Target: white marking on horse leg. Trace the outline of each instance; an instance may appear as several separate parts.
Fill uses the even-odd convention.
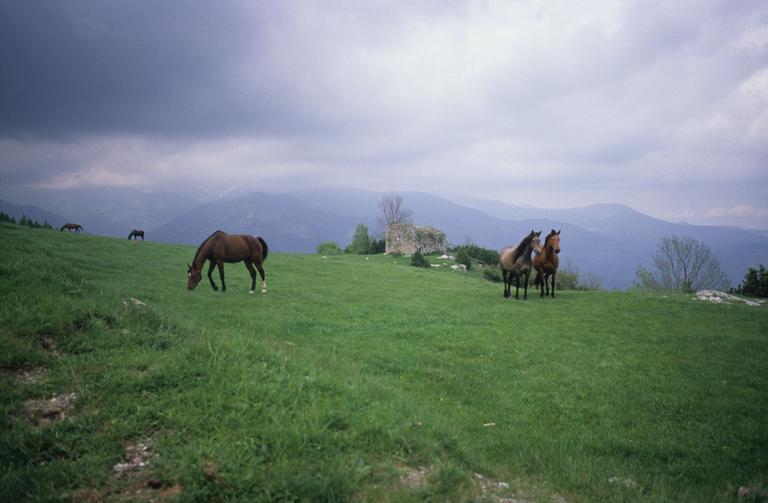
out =
[[[249,290],[249,294],[253,294],[255,291],[256,290]]]
[[[262,293],[266,293],[267,291],[267,284],[265,280],[263,281],[262,282]]]

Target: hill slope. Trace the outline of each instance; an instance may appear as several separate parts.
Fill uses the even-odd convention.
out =
[[[130,499],[176,495],[185,499],[410,501],[424,499],[448,501],[508,498],[546,500],[558,494],[568,500],[638,499],[712,501],[735,499],[737,487],[761,483],[768,467],[768,433],[765,429],[768,352],[766,307],[703,304],[686,296],[607,292],[562,292],[560,299],[503,300],[500,286],[446,271],[417,269],[389,257],[271,254],[266,263],[269,293],[249,296],[247,272],[240,264],[226,265],[228,293],[219,295],[203,284],[188,292],[184,266],[194,247],[66,234],[0,224],[0,253],[13,259],[0,263],[0,367],[4,393],[0,394],[0,500]],[[137,451],[148,453],[150,463],[117,476],[114,467],[130,461]]]
[[[289,252],[313,252],[321,241],[335,241],[343,247],[350,242],[356,224],[366,224],[372,234],[383,236],[377,204],[383,193],[353,189],[335,188],[285,194],[247,193],[247,187],[215,202],[200,204],[188,198],[167,194],[155,194],[125,189],[90,189],[33,192],[26,196],[44,208],[51,209],[84,226],[89,233],[124,236],[133,228],[145,228],[148,239],[170,242],[196,244],[218,228],[228,232],[243,232],[264,236],[274,250]],[[571,264],[582,273],[591,273],[600,277],[605,288],[628,288],[635,279],[635,271],[639,264],[649,265],[659,240],[664,236],[687,235],[707,243],[718,257],[734,286],[742,280],[747,268],[768,262],[768,237],[763,233],[734,228],[696,226],[666,222],[642,214],[623,205],[603,204],[564,210],[522,207],[495,201],[469,200],[463,205],[424,192],[402,192],[406,207],[414,211],[414,223],[439,227],[446,232],[449,242],[460,245],[468,240],[485,247],[496,249],[517,242],[532,229],[547,231],[552,228],[562,230],[562,262]]]

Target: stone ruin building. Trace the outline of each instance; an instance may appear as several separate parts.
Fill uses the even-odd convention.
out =
[[[438,252],[445,253],[447,246],[447,242],[445,233],[436,228],[423,226],[417,226],[410,224],[391,224],[387,226],[385,236],[385,253],[390,254],[396,254],[411,255],[417,251],[423,254]]]

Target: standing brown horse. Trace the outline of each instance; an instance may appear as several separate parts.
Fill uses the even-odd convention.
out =
[[[60,229],[60,231],[67,230],[71,232],[72,231],[76,232],[77,233],[83,231],[83,227],[81,225],[73,223],[65,223]]]
[[[215,266],[218,266],[222,287],[222,292],[226,291],[223,263],[244,262],[251,276],[252,282],[249,294],[255,292],[256,273],[254,266],[258,271],[262,280],[262,293],[266,293],[267,287],[264,270],[262,266],[268,255],[268,245],[262,238],[244,234],[230,235],[218,230],[209,236],[198,248],[191,265],[188,264],[188,289],[193,290],[202,279],[202,268],[206,260],[209,261],[208,276],[212,287],[215,291],[219,290],[212,277],[212,272]]]
[[[143,230],[133,229],[130,233],[127,240],[131,240],[131,238],[135,238],[133,239],[137,241],[140,236],[143,242],[144,238],[144,232]]]
[[[560,230],[556,231],[552,229],[545,239],[544,245],[541,254],[533,259],[533,266],[537,272],[537,276],[533,286],[539,285],[541,289],[541,298],[545,297],[545,287],[546,289],[546,295],[550,295],[550,291],[548,281],[551,277],[551,297],[554,298],[555,294],[556,275],[559,264],[559,260],[558,255],[560,251]]]
[[[504,284],[504,297],[508,298],[511,294],[512,279],[515,278],[516,290],[515,298],[519,299],[520,278],[524,275],[524,300],[527,300],[527,292],[529,276],[532,264],[531,255],[534,251],[539,252],[540,246],[540,237],[541,231],[537,232],[531,230],[530,234],[525,237],[516,247],[508,246],[501,250],[500,257],[500,263]]]

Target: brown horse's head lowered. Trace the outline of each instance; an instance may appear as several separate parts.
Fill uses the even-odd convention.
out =
[[[202,267],[195,268],[191,265],[187,263],[188,269],[187,271],[188,275],[188,289],[193,290],[202,279]]]

